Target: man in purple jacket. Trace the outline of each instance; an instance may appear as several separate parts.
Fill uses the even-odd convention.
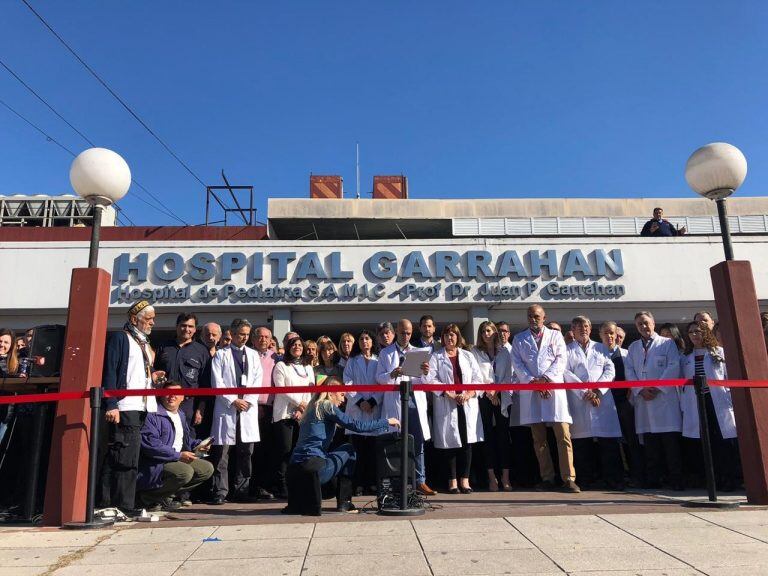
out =
[[[182,506],[180,502],[173,500],[173,496],[179,492],[188,492],[210,478],[214,471],[211,463],[199,457],[201,452],[207,452],[208,447],[200,447],[197,452],[192,451],[202,442],[196,439],[190,444],[189,428],[184,414],[178,407],[184,400],[184,395],[173,395],[160,397],[157,412],[148,414],[141,430],[141,447],[137,483],[137,496],[139,503],[150,511],[165,510],[175,510]],[[181,388],[181,384],[169,382],[164,388]]]

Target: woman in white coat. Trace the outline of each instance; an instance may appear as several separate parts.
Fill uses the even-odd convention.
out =
[[[449,477],[448,490],[452,494],[462,493],[467,494],[472,492],[469,482],[472,452],[472,444],[483,440],[483,429],[476,391],[472,390],[434,391],[433,413],[434,443],[435,448],[444,452]],[[443,329],[441,337],[443,349],[433,354],[429,363],[429,372],[423,381],[427,383],[460,384],[480,383],[482,378],[478,366],[472,353],[464,349],[466,345],[457,324],[449,324]]]
[[[739,473],[738,449],[735,417],[729,388],[721,386],[710,386],[710,392],[705,397],[708,424],[718,488],[724,491],[731,491],[735,489]],[[683,377],[688,379],[698,375],[705,375],[708,380],[727,380],[727,373],[723,350],[706,324],[691,322],[687,328],[687,333],[692,345],[682,364]],[[691,471],[701,478],[703,474],[703,461],[700,442],[700,426],[697,397],[693,386],[688,385],[683,387],[681,402],[683,417],[683,435],[686,446],[685,454],[694,457],[688,460],[693,464]]]
[[[292,451],[298,439],[299,425],[306,407],[311,399],[311,394],[307,392],[295,393],[275,394],[273,408],[273,448],[276,491],[275,496],[279,498],[287,498],[286,472]],[[310,386],[315,384],[315,376],[309,358],[305,353],[304,345],[300,337],[296,336],[288,340],[283,359],[275,364],[273,371],[273,387],[284,387]]]
[[[602,478],[608,489],[623,490],[623,473],[620,449],[621,429],[613,396],[609,388],[596,387],[567,390],[569,409],[573,422],[570,429],[574,453],[574,462],[582,489]],[[592,327],[590,320],[584,316],[577,316],[572,320],[571,327],[575,340],[567,345],[567,360],[564,375],[565,382],[613,382],[615,375],[615,366],[610,357],[605,353],[602,345],[590,339]]]
[[[375,385],[378,362],[377,356],[373,352],[375,337],[369,330],[363,330],[359,335],[344,368],[344,376],[343,380],[345,385]],[[345,434],[349,435],[357,455],[354,480],[356,493],[376,494],[376,469],[375,436],[379,433],[373,432],[363,433],[353,432],[348,429]],[[380,419],[383,400],[383,392],[347,392],[345,413],[352,419],[359,421],[372,421]]]
[[[498,391],[485,391],[478,400],[485,437],[482,446],[488,477],[488,490],[496,493],[500,488],[506,491],[511,490],[510,477],[510,443],[508,419],[502,412],[502,394]],[[488,384],[499,383],[510,383],[512,378],[511,369],[511,360],[508,350],[502,345],[496,325],[490,321],[484,321],[479,326],[475,345],[471,349],[479,368],[481,376],[479,382]]]

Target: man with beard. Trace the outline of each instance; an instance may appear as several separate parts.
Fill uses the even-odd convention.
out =
[[[141,429],[148,413],[156,412],[157,405],[155,396],[128,396],[121,398],[108,398],[104,399],[105,419],[108,424],[108,451],[102,474],[102,503],[119,508],[128,517],[138,515],[135,506],[135,494],[141,443]],[[148,301],[142,300],[128,309],[128,320],[121,331],[111,334],[106,347],[102,386],[106,390],[131,390],[152,389],[154,381],[165,376],[163,372],[153,372],[154,352],[149,344],[148,337],[154,325],[155,311]]]

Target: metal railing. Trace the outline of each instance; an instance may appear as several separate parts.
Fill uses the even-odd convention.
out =
[[[453,236],[518,236],[522,237],[537,236],[638,236],[648,219],[647,217],[541,217],[501,218],[452,218]],[[670,217],[666,219],[677,227],[685,226],[689,235],[707,235],[720,234],[720,225],[717,216]],[[756,215],[728,216],[731,232],[735,234],[768,234],[768,215]]]

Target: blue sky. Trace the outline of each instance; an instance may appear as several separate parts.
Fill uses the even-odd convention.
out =
[[[690,197],[683,175],[685,161],[696,147],[712,141],[729,141],[744,150],[750,171],[740,195],[762,196],[768,189],[768,74],[768,5],[764,2],[681,1],[347,2],[201,2],[128,2],[28,0],[54,28],[98,72],[207,184],[220,184],[222,167],[232,184],[254,184],[260,220],[266,218],[266,197],[308,197],[308,174],[342,174],[347,197],[355,196],[354,142],[361,142],[361,192],[370,192],[373,174],[407,174],[412,198],[617,197]],[[134,176],[179,218],[193,225],[204,221],[205,191],[81,66],[19,0],[0,0],[0,58],[97,145],[114,149],[128,161]],[[0,106],[0,194],[68,194],[70,156]],[[78,151],[89,146],[0,68],[0,98],[71,149]],[[147,195],[133,187],[121,204],[137,224],[175,224],[174,220],[139,201]]]

